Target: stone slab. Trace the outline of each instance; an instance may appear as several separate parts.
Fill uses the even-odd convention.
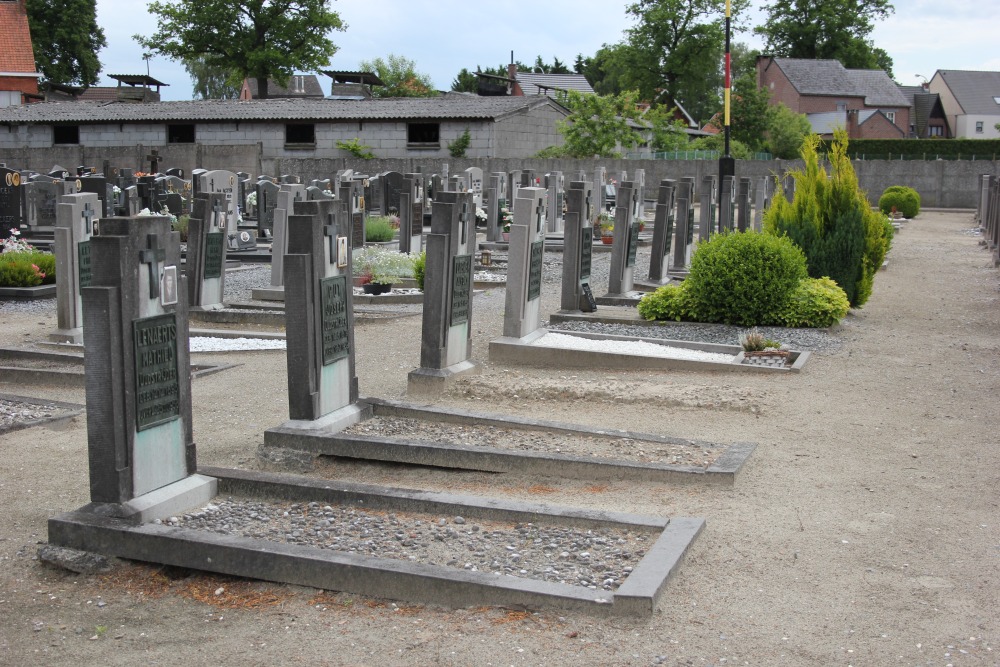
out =
[[[538,504],[439,493],[401,490],[275,474],[204,467],[200,472],[218,480],[219,493],[292,498],[303,502],[354,503],[389,511],[449,512],[480,519],[545,522],[576,527],[617,527],[660,531],[658,538],[620,588],[623,592],[595,592],[585,587],[461,570],[443,566],[380,558],[155,524],[137,524],[84,509],[59,515],[49,520],[49,542],[58,546],[136,560],[370,596],[457,607],[487,604],[535,609],[542,608],[562,609],[603,616],[650,615],[665,593],[667,581],[706,522],[697,518],[663,518],[550,507]]]
[[[46,285],[40,285],[32,287],[0,287],[0,297],[26,299],[52,298],[56,297],[57,288],[55,284],[50,284]]]

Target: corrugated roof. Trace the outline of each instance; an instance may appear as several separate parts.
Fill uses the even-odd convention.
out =
[[[971,71],[955,70],[938,70],[935,76],[940,75],[958,102],[966,115],[1000,115],[1000,106],[994,98],[1000,98],[1000,72]]]
[[[0,1],[0,72],[12,72],[30,74],[36,74],[32,45],[26,12],[23,0]]]
[[[79,102],[48,102],[0,108],[0,123],[25,124],[121,122],[280,121],[447,119],[495,119],[540,106],[550,105],[564,115],[569,113],[559,105],[545,97],[485,97],[471,96],[466,99],[452,98],[390,98],[355,101],[319,99],[213,100],[153,102],[144,104]]]
[[[909,103],[897,86],[883,70],[848,70],[837,60],[825,60],[774,58],[775,62],[800,94],[807,95],[864,97],[866,106],[908,107]]]
[[[559,90],[573,90],[583,93],[594,94],[595,92],[583,74],[542,74],[522,72],[517,72],[516,78],[526,96],[539,95],[546,95],[554,98]]]

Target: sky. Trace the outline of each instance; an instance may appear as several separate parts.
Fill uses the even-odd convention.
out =
[[[633,22],[624,10],[629,3],[612,0],[548,0],[512,10],[513,3],[485,3],[449,0],[336,0],[332,5],[348,28],[332,35],[339,49],[330,64],[330,69],[356,71],[360,62],[392,54],[414,60],[418,72],[429,75],[437,89],[448,90],[460,69],[504,65],[512,58],[530,64],[540,55],[549,64],[556,57],[571,67],[576,55],[592,56],[602,45],[618,42]],[[995,32],[1000,23],[1000,3],[968,0],[896,0],[896,13],[876,27],[872,37],[876,46],[885,49],[894,60],[895,81],[910,86],[932,77],[937,70],[977,70],[1000,71],[1000,52],[995,49]],[[135,34],[152,35],[156,29],[156,17],[147,13],[142,0],[97,0],[97,22],[104,30],[108,45],[98,53],[103,66],[101,85],[115,85],[106,74],[145,74],[147,67],[141,47],[131,38]],[[181,65],[156,55],[148,61],[149,75],[170,85],[161,91],[163,100],[191,99],[191,80]],[[755,1],[745,23],[752,26],[762,23],[761,2]],[[734,35],[732,39],[760,49],[763,43],[749,32]],[[321,83],[328,92],[330,80],[321,75]]]

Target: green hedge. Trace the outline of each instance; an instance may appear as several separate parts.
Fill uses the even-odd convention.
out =
[[[959,159],[994,160],[1000,157],[1000,139],[851,139],[848,151],[848,156],[869,159],[950,160]],[[829,152],[834,140],[830,139],[822,141],[821,152]]]
[[[43,284],[55,284],[55,256],[50,253],[38,251],[29,252],[9,252],[0,254],[0,287],[31,287]]]

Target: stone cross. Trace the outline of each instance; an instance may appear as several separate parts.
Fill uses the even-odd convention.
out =
[[[160,277],[159,262],[164,261],[166,257],[165,250],[159,246],[159,237],[153,234],[147,235],[147,243],[146,248],[140,251],[140,263],[147,265],[148,271],[148,293],[150,299],[158,299],[160,296]]]
[[[150,160],[150,174],[154,174],[159,173],[159,163],[160,157],[157,149],[152,149],[145,159]]]

